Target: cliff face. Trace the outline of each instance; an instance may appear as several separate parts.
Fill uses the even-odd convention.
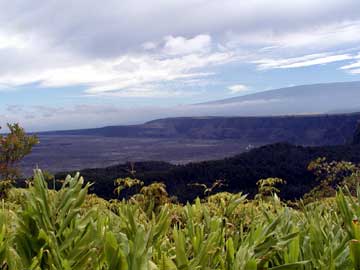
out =
[[[360,120],[357,124],[357,125],[353,139],[353,145],[360,145]]]
[[[260,117],[235,117],[171,118],[156,120],[141,125],[125,126],[116,126],[93,129],[53,132],[47,134],[68,135],[91,135],[111,137],[146,138],[176,138],[205,139],[223,140],[227,139],[234,140],[245,143],[257,143],[266,144],[278,142],[287,142],[302,145],[338,145],[352,142],[355,127],[360,118],[360,113],[352,114],[324,115],[298,116]]]

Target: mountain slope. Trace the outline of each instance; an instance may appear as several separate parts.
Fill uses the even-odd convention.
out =
[[[203,107],[209,110],[217,108],[222,112],[225,112],[238,115],[251,115],[255,116],[264,115],[310,114],[327,113],[337,112],[335,113],[346,113],[360,111],[360,81],[353,82],[344,82],[308,85],[303,85],[278,89],[272,90],[221,100],[213,101],[205,103],[197,104],[199,108]]]

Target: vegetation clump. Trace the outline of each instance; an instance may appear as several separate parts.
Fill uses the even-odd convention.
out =
[[[24,129],[19,126],[19,124],[8,124],[9,133],[6,135],[0,135],[0,197],[6,196],[7,192],[12,185],[15,179],[17,179],[20,175],[20,170],[18,164],[23,158],[31,152],[34,145],[38,144],[39,140],[35,135],[27,135],[24,130]]]
[[[279,193],[280,191],[280,189],[276,187],[277,185],[282,184],[286,184],[286,181],[280,178],[267,178],[265,179],[260,179],[257,183],[258,188],[258,192],[256,196],[255,195],[255,199],[265,199],[273,196]]]
[[[309,192],[304,195],[304,199],[305,203],[315,201],[321,198],[333,197],[336,195],[336,191],[338,187],[346,187],[350,190],[352,195],[356,195],[357,186],[360,182],[360,166],[355,164],[351,162],[343,161],[334,161],[328,162],[326,158],[319,158],[309,163],[308,170],[313,172],[316,176],[316,180],[319,184]]]
[[[334,207],[328,207],[326,201],[304,206],[300,209],[294,209],[285,205],[276,194],[278,190],[273,186],[284,181],[277,179],[268,179],[259,182],[259,194],[256,203],[241,194],[219,193],[211,196],[202,202],[199,198],[193,203],[182,205],[158,198],[166,198],[166,187],[158,183],[143,188],[141,195],[153,197],[158,199],[156,208],[145,209],[141,203],[131,199],[107,203],[87,194],[91,184],[84,184],[84,180],[78,174],[73,177],[68,176],[58,191],[51,190],[41,171],[37,170],[31,186],[26,189],[12,191],[12,197],[4,200],[0,213],[0,268],[12,270],[25,269],[38,270],[42,269],[63,270],[92,269],[96,270],[129,269],[138,270],[175,269],[261,270],[298,269],[302,270],[319,269],[359,269],[359,259],[360,228],[356,217],[360,215],[360,188],[357,197],[352,197],[350,189],[342,188],[337,192]],[[26,198],[22,200],[14,200],[15,193]],[[11,205],[15,201],[18,206]],[[270,204],[273,211],[269,211]]]

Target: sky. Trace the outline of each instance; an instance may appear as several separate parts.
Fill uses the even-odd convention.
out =
[[[118,124],[133,124],[157,118],[186,114],[189,104],[234,97],[271,89],[305,84],[360,80],[360,5],[358,0],[223,0],[155,0],[151,1],[139,0],[75,0],[31,0],[0,0],[0,124],[17,121],[29,131],[94,127]]]

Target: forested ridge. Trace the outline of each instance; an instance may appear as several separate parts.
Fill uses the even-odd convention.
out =
[[[113,198],[117,195],[112,192],[114,188],[113,183],[116,178],[133,176],[147,183],[156,181],[165,183],[170,194],[178,197],[180,201],[192,200],[197,196],[202,196],[202,190],[190,185],[192,183],[203,183],[210,186],[215,180],[224,180],[226,185],[220,189],[232,192],[242,192],[254,194],[257,188],[256,183],[259,179],[271,177],[280,177],[288,182],[282,189],[281,196],[285,199],[299,198],[318,184],[315,180],[316,176],[307,169],[310,162],[319,157],[325,157],[329,160],[339,161],[343,160],[355,163],[360,163],[360,145],[351,144],[334,146],[312,147],[297,146],[286,143],[277,143],[257,148],[243,154],[221,160],[207,161],[182,165],[174,165],[163,162],[139,162],[122,164],[105,168],[91,169],[85,169],[80,172],[85,179],[94,183],[91,191],[104,198]],[[69,172],[56,174],[56,178],[62,178]]]

